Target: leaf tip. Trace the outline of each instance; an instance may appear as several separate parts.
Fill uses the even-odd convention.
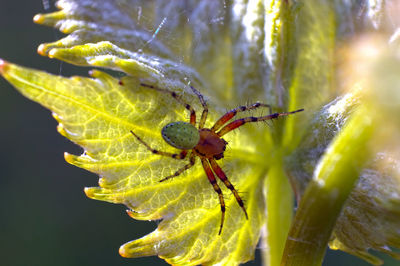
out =
[[[85,187],[84,189],[84,193],[85,193],[87,197],[92,199],[105,201],[113,203],[121,203],[120,199],[117,199],[112,193],[112,192],[106,190],[99,187]]]
[[[128,210],[130,209],[126,210],[127,214],[132,218],[135,219],[136,218],[135,215],[137,213],[132,210]]]
[[[41,14],[36,14],[33,18],[33,22],[39,24],[43,24],[44,20],[44,16]]]
[[[72,163],[76,160],[74,160],[74,156],[71,154],[67,152],[64,152],[64,157],[65,161],[71,164],[74,164]]]
[[[58,125],[57,126],[57,132],[63,136],[67,138],[70,138],[68,134],[61,123]],[[56,120],[59,121],[58,118],[57,116],[57,118],[55,117]]]
[[[43,25],[52,26],[54,27],[60,21],[66,18],[66,14],[63,10],[59,10],[61,11],[58,11],[46,14],[38,14],[33,17],[33,22]]]
[[[151,234],[146,236],[146,237],[132,241],[126,243],[119,248],[119,253],[122,257],[127,258],[135,258],[145,256],[153,256],[157,254],[157,251],[155,250],[154,241],[154,233],[158,231],[156,231]]]
[[[130,258],[129,254],[123,244],[121,247],[120,245],[119,252],[120,256],[126,258]]]
[[[3,75],[5,71],[8,64],[8,62],[0,58],[0,74]]]
[[[41,44],[38,46],[37,53],[43,56],[46,56],[47,49],[46,44]]]
[[[88,198],[93,198],[95,197],[94,193],[95,194],[92,188],[88,187],[85,187],[84,190],[84,192]]]
[[[74,155],[66,152],[64,154],[64,158],[66,162],[70,164],[78,167],[83,168],[85,167],[85,163],[81,161],[81,156]]]
[[[55,58],[57,51],[57,49],[52,49],[47,53],[49,54],[47,54],[49,58]]]

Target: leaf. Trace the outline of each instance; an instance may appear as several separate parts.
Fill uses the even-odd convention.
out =
[[[136,219],[147,220],[163,219],[156,231],[141,239],[126,244],[119,249],[122,256],[133,257],[148,255],[158,255],[175,264],[183,264],[190,260],[193,264],[222,262],[235,263],[252,259],[254,249],[259,237],[259,229],[263,223],[262,208],[262,171],[252,168],[251,153],[247,160],[233,158],[225,160],[224,168],[230,168],[230,179],[240,191],[246,191],[246,206],[250,220],[246,220],[230,191],[223,188],[228,209],[222,235],[218,235],[221,214],[217,195],[213,190],[199,164],[186,173],[170,181],[160,183],[159,180],[175,171],[186,163],[174,159],[152,154],[129,133],[133,130],[151,145],[160,150],[175,151],[163,141],[160,133],[162,125],[168,122],[179,120],[188,121],[188,114],[173,98],[138,85],[138,79],[124,79],[124,85],[119,85],[118,79],[98,70],[91,71],[92,78],[75,77],[65,78],[3,62],[1,66],[1,74],[23,94],[53,111],[53,116],[59,121],[58,132],[83,147],[86,151],[80,157],[66,153],[65,158],[70,163],[100,175],[99,187],[85,188],[87,196],[95,199],[124,204],[132,210],[128,214]],[[226,140],[230,142],[232,152],[249,153],[241,147],[244,143],[238,136],[227,136]],[[176,88],[176,93],[181,93],[187,102],[195,102],[196,97]],[[211,112],[209,120],[215,120],[216,114]]]

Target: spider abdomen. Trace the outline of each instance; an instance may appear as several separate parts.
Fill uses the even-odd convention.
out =
[[[196,127],[189,123],[180,121],[178,122],[173,122],[166,125],[162,130],[162,136],[165,141],[172,146],[181,149],[185,150],[194,148],[198,144],[200,137],[199,131]]]
[[[224,139],[220,138],[217,134],[209,129],[204,128],[204,129],[199,130],[200,138],[200,139],[198,143],[194,148],[195,151],[201,156],[208,158],[214,158],[218,160],[219,159],[223,158],[223,154],[226,148],[227,143]]]

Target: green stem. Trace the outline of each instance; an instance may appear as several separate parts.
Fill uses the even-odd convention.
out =
[[[287,177],[283,171],[282,165],[281,156],[275,156],[276,160],[272,163],[265,182],[267,210],[266,218],[267,216],[266,232],[267,232],[262,241],[268,248],[263,251],[263,265],[275,266],[279,264],[282,256],[286,238],[288,234],[292,218],[293,208],[293,193]]]
[[[365,162],[371,158],[373,153],[369,151],[369,146],[367,145],[373,134],[374,128],[371,117],[364,108],[360,108],[352,117],[343,130],[332,142],[326,153],[321,160],[312,180],[306,190],[303,196],[287,239],[281,265],[294,265],[298,266],[305,265],[321,265],[327,245],[336,221],[346,200],[354,186]]]

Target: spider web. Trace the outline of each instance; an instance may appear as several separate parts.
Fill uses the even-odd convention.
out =
[[[142,29],[144,34],[146,35],[140,43],[137,52],[149,52],[149,48],[153,45],[158,47],[165,46],[167,50],[165,55],[178,64],[188,66],[196,69],[202,77],[210,73],[201,70],[216,66],[210,66],[210,56],[221,54],[225,45],[215,46],[215,40],[211,37],[217,33],[223,34],[228,12],[226,2],[224,1],[209,1],[205,2],[193,1],[166,1],[158,0],[156,1],[134,1],[137,5],[134,15],[138,28]],[[200,86],[210,87],[210,84],[215,84],[210,76],[206,80],[202,78]],[[188,84],[192,82],[191,77],[185,77]],[[222,73],[216,70],[216,75],[220,79]]]

